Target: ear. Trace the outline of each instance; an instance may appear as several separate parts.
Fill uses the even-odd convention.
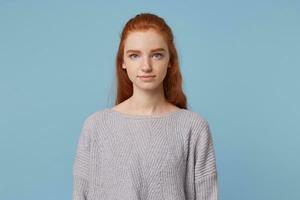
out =
[[[126,69],[126,66],[124,62],[122,64],[122,68],[125,69]]]

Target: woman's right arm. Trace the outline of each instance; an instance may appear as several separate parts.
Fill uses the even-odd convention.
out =
[[[91,121],[88,117],[84,122],[80,133],[79,141],[78,141],[76,154],[73,166],[73,200],[87,200],[88,190],[88,183],[89,185],[88,176],[89,165],[90,155],[90,148],[91,140],[92,126]]]

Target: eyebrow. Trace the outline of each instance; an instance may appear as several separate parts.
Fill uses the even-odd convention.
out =
[[[142,51],[136,50],[128,50],[126,51],[127,55],[129,53],[139,53]],[[153,49],[149,52],[163,51],[167,51],[163,48],[155,48],[157,49]]]

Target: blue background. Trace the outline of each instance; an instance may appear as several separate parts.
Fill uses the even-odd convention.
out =
[[[210,123],[215,147],[219,177],[220,200],[300,200],[300,161],[299,157],[300,143],[300,130],[299,126],[300,112],[300,55],[300,2],[295,0],[251,1],[190,1],[174,3],[174,1],[51,1],[36,1],[0,0],[0,124],[0,159],[0,199],[11,200],[60,200],[71,199],[72,191],[72,167],[80,129],[84,119],[94,111],[110,107],[114,101],[114,63],[121,30],[128,19],[141,12],[151,12],[162,16],[173,29],[180,59],[184,87],[190,108],[204,116]]]

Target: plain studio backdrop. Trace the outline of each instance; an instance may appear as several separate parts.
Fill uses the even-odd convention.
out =
[[[180,60],[184,89],[188,98],[189,108],[203,115],[210,124],[215,147],[219,180],[220,200],[300,200],[300,161],[299,157],[300,147],[300,53],[300,2],[295,0],[227,1],[188,1],[184,2],[164,1],[41,1],[0,0],[0,159],[0,200],[62,200],[71,199],[72,191],[72,167],[81,126],[85,118],[93,112],[112,106],[114,101],[115,57],[120,37],[121,30],[127,20],[141,12],[150,12],[162,16],[173,30]]]

